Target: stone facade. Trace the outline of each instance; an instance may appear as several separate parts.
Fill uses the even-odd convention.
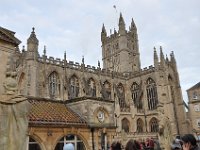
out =
[[[27,41],[27,48],[24,47],[20,52],[17,47],[19,43],[14,44],[7,42],[3,39],[0,40],[0,56],[1,60],[0,71],[1,69],[0,93],[4,94],[3,82],[5,78],[5,68],[10,57],[12,57],[12,63],[17,72],[18,89],[18,93],[27,97],[41,98],[64,103],[72,110],[86,120],[88,127],[70,126],[60,127],[56,126],[52,127],[44,126],[29,126],[29,136],[38,142],[42,150],[50,150],[55,148],[60,138],[66,135],[71,134],[77,135],[83,142],[86,149],[100,149],[104,144],[109,146],[112,141],[119,140],[125,145],[129,139],[145,139],[150,137],[171,142],[173,137],[187,133],[188,129],[179,78],[175,57],[173,51],[170,55],[170,58],[164,56],[162,48],[160,46],[160,57],[158,57],[156,48],[154,48],[154,65],[142,69],[140,65],[140,58],[137,29],[133,19],[129,31],[126,30],[124,19],[120,13],[119,24],[119,30],[108,36],[104,24],[101,35],[103,69],[100,64],[96,67],[84,64],[84,58],[81,63],[74,62],[66,59],[66,52],[61,60],[60,58],[47,57],[45,46],[42,56],[38,52],[39,41],[36,36],[34,28]],[[167,149],[165,144],[161,145]],[[50,130],[52,134],[48,134]]]
[[[188,119],[189,119],[188,121],[190,129],[190,132],[196,134],[194,135],[200,136],[200,83],[198,83],[189,89],[187,91],[189,101],[188,104],[189,111],[188,112]]]

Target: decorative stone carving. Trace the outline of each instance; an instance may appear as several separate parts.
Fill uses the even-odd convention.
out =
[[[6,79],[4,84],[5,92],[7,94],[1,95],[0,96],[0,149],[3,150],[26,150],[28,142],[27,129],[28,131],[28,113],[30,109],[29,104],[26,98],[22,96],[17,95],[17,82],[15,78],[16,76],[16,72],[7,71],[11,68],[7,69]]]
[[[101,92],[103,100],[104,99],[110,99],[111,98],[110,95],[111,97],[111,92],[107,89],[106,88],[102,83],[100,80]]]
[[[6,79],[4,83],[5,93],[9,95],[15,94],[17,91],[18,87],[17,86],[17,82],[15,78],[16,76],[16,72],[7,72],[6,75]]]
[[[123,87],[118,87],[115,85],[114,85],[117,97],[118,97],[119,104],[121,108],[126,108],[127,106],[126,102],[125,101],[125,94],[122,88]]]
[[[160,103],[158,106],[158,114],[160,115],[158,115],[160,119],[159,120],[159,137],[160,145],[162,149],[170,149],[170,147],[169,146],[172,140],[171,134],[170,123],[169,119],[164,113],[163,105],[162,107]]]

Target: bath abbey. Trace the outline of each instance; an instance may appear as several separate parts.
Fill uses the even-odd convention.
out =
[[[38,50],[39,40],[36,32],[37,30],[33,28],[27,40],[27,45],[19,48],[21,41],[15,36],[15,32],[0,26],[0,29],[0,119],[0,150],[13,150],[18,146],[18,150],[63,150],[64,145],[68,143],[72,143],[76,150],[109,150],[113,141],[120,141],[124,146],[130,138],[142,141],[148,138],[158,140],[162,149],[168,150],[171,142],[175,137],[189,132],[188,123],[180,85],[178,70],[174,53],[172,52],[166,56],[162,47],[155,47],[152,51],[153,65],[141,69],[140,51],[139,48],[137,28],[133,19],[128,29],[126,28],[122,13],[119,17],[118,28],[113,32],[109,36],[104,25],[101,32],[102,54],[102,66],[99,61],[96,67],[85,64],[84,57],[80,63],[67,59],[65,51],[62,58],[57,58],[46,56],[47,50],[45,46],[41,55]]]

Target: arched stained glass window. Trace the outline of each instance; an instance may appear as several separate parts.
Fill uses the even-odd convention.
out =
[[[60,93],[60,87],[59,78],[57,72],[55,72],[55,71],[51,73],[48,78],[48,82],[49,94],[51,98],[53,98],[59,95]]]
[[[150,124],[150,132],[158,132],[158,128],[159,130],[158,126],[159,128],[158,121],[156,118],[152,118],[150,121],[149,126]]]
[[[69,89],[68,93],[69,95],[69,99],[75,98],[78,97],[79,91],[79,83],[78,78],[74,75],[70,78],[69,83]]]
[[[154,80],[150,78],[148,78],[146,87],[147,97],[149,111],[150,110],[156,109],[158,102],[157,91],[156,84]]]
[[[88,82],[90,83],[88,83],[89,85],[89,96],[94,97],[96,97],[96,84],[93,78],[90,78]]]

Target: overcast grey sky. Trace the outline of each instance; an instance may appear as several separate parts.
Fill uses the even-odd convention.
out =
[[[0,0],[0,26],[7,28],[16,32],[16,35],[22,42],[20,49],[21,49],[22,45],[26,45],[26,41],[30,34],[33,26],[35,27],[36,34],[40,44],[39,49],[41,55],[45,44],[47,48],[47,55],[62,58],[65,50],[67,54],[67,59],[72,61],[81,62],[82,55],[84,55],[86,64],[97,66],[97,60],[101,60],[101,46],[100,35],[103,23],[104,23],[108,33],[115,28],[118,29],[118,23],[119,13],[122,12],[126,25],[126,29],[130,25],[132,17],[136,24],[138,31],[141,63],[143,68],[153,64],[153,49],[154,45],[158,49],[160,45],[163,46],[164,53],[168,55],[172,51],[174,51],[177,62],[184,99],[187,101],[186,90],[200,81],[200,0]],[[115,4],[116,9],[113,8]]]

